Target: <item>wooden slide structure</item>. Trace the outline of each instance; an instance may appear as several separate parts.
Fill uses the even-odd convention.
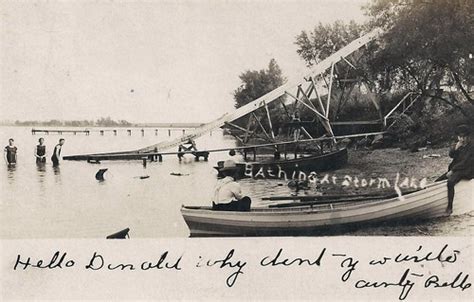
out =
[[[160,156],[165,155],[178,154],[178,152],[165,152],[165,151],[202,136],[217,128],[225,126],[240,130],[247,136],[251,131],[232,122],[249,115],[249,125],[252,118],[258,123],[264,136],[271,145],[295,143],[291,142],[278,143],[275,139],[269,106],[273,103],[281,103],[289,117],[290,116],[281,97],[287,97],[310,110],[322,125],[327,133],[325,137],[313,138],[304,130],[304,134],[308,137],[307,141],[336,141],[329,119],[330,107],[335,65],[339,62],[355,68],[348,57],[359,49],[375,39],[379,34],[379,30],[374,30],[353,41],[317,64],[311,69],[310,73],[297,82],[287,83],[275,89],[230,113],[225,114],[213,121],[203,125],[178,138],[162,142],[140,149],[127,151],[64,156],[64,160],[117,160],[142,159],[152,156]],[[254,112],[260,109],[265,110],[268,126],[266,130]],[[323,85],[319,85],[321,81],[325,81],[327,88],[327,96],[323,100],[322,95],[318,90]],[[231,149],[206,150],[201,152],[219,152]],[[379,133],[365,133],[358,136],[374,135]],[[374,101],[375,106],[379,105]],[[260,146],[250,146],[255,148]]]

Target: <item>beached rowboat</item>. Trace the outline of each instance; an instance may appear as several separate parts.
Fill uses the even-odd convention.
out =
[[[285,178],[287,179],[298,178],[299,171],[308,174],[312,172],[318,172],[338,169],[347,164],[348,158],[347,148],[341,148],[341,149],[322,154],[305,156],[292,159],[271,160],[263,161],[250,161],[236,164],[236,171],[235,178],[239,179],[247,177],[257,178],[276,179]],[[218,162],[218,166],[214,168],[219,172],[223,165],[223,162]]]
[[[316,203],[286,207],[272,207],[252,208],[250,212],[238,212],[212,211],[210,207],[198,207],[184,206],[180,209],[184,219],[190,230],[191,236],[248,236],[271,235],[307,235],[323,230],[330,230],[335,228],[358,225],[407,220],[414,221],[447,216],[446,210],[448,202],[446,180],[432,184],[421,190],[398,197],[385,199],[376,198],[367,200],[319,204]],[[453,215],[459,215],[473,211],[474,179],[469,181],[462,181],[456,185]]]

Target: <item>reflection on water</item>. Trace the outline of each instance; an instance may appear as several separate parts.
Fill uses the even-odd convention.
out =
[[[163,157],[163,162],[148,162],[145,169],[140,161],[128,161],[102,162],[98,164],[89,164],[85,162],[62,161],[60,166],[54,167],[49,162],[35,166],[35,159],[29,151],[36,143],[36,138],[31,133],[29,128],[8,128],[1,131],[1,136],[14,137],[17,143],[19,160],[16,166],[8,166],[0,171],[1,196],[0,201],[0,238],[103,238],[122,229],[129,228],[131,238],[184,237],[190,234],[180,212],[181,205],[210,205],[217,173],[213,167],[217,161],[227,159],[227,153],[212,153],[208,162],[203,161],[195,162],[193,156],[185,156],[181,162],[174,156]],[[63,148],[63,154],[77,154],[91,152],[134,149],[151,144],[169,137],[144,136],[94,136],[72,135],[67,137],[68,144]],[[435,223],[436,229],[427,223],[408,228],[396,227],[378,227],[352,231],[349,235],[421,235],[416,230],[424,231],[429,225],[431,235],[447,234],[452,235],[465,235],[473,216],[451,218]],[[261,201],[262,197],[294,194],[284,180],[259,180],[245,179],[240,181],[245,195],[252,196],[252,206],[265,206],[275,201]],[[212,136],[205,136],[197,140],[198,148],[235,147],[235,141],[231,138],[214,132]],[[94,177],[99,169],[108,169],[104,176],[104,181],[99,181]],[[47,150],[52,150],[57,137],[46,139]],[[314,194],[314,190],[298,194]]]

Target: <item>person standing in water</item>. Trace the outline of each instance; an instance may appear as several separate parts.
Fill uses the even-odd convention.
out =
[[[39,138],[38,142],[40,143],[36,146],[35,151],[36,163],[46,163],[46,147],[44,144],[44,138]]]
[[[59,161],[61,157],[60,155],[61,155],[62,146],[64,145],[65,141],[66,140],[62,138],[58,141],[60,142],[55,146],[52,157],[51,158],[53,165],[53,166],[57,166],[59,165]]]
[[[9,144],[4,148],[4,152],[6,160],[9,166],[10,165],[15,165],[17,161],[17,148],[14,144],[14,139],[12,138],[9,139]]]

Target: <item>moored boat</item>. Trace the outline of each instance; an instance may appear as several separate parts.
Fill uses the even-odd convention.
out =
[[[190,230],[191,236],[250,236],[273,235],[309,235],[320,231],[349,226],[389,222],[400,221],[414,221],[436,218],[450,215],[446,211],[448,203],[446,180],[432,184],[423,189],[399,197],[389,198],[375,198],[361,201],[336,202],[320,204],[316,202],[309,204],[279,207],[269,207],[253,208],[248,212],[213,211],[210,207],[200,207],[184,206],[180,209],[184,219]],[[457,184],[452,215],[459,215],[473,211],[474,179],[469,181],[464,180]]]
[[[289,179],[298,178],[300,172],[307,174],[314,172],[333,170],[343,167],[348,162],[348,153],[346,148],[341,148],[341,149],[321,154],[303,156],[291,159],[287,159],[255,161],[236,163],[236,171],[235,178],[238,179],[247,177],[273,179]],[[214,167],[219,173],[224,162],[218,162],[218,166]]]

